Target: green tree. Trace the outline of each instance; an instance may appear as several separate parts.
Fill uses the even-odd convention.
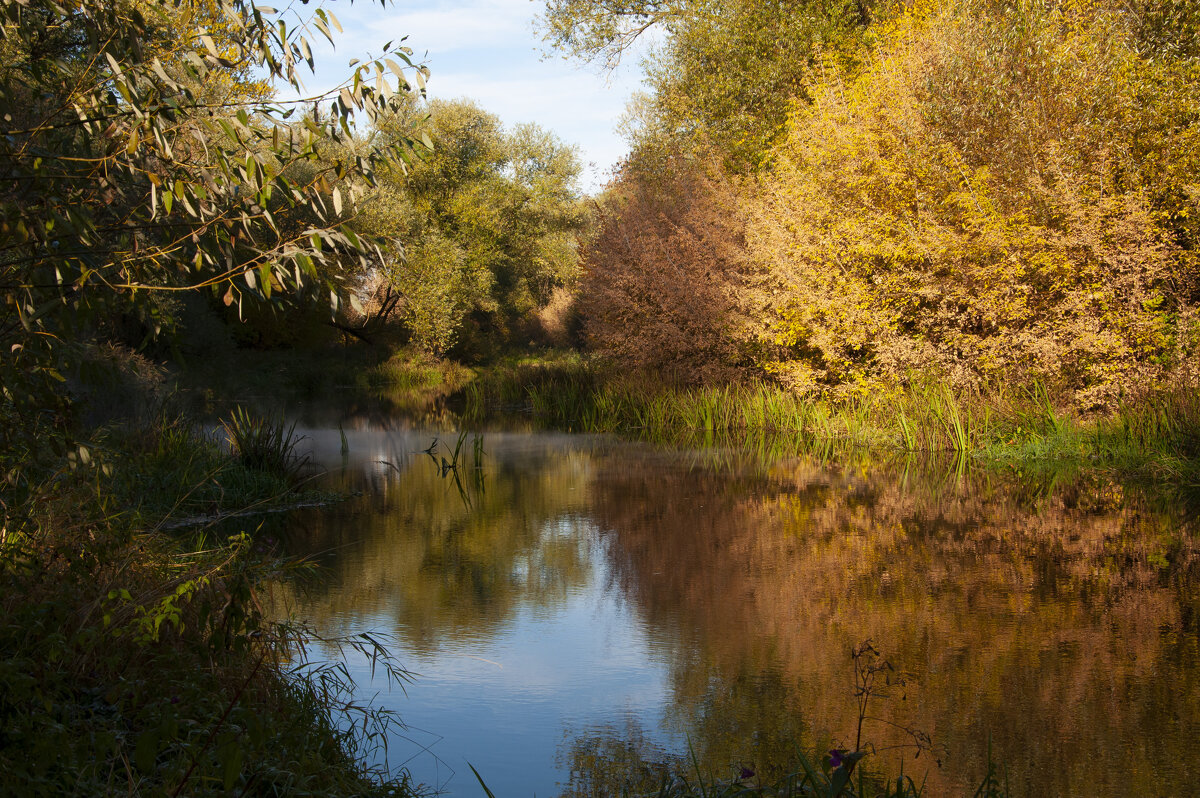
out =
[[[408,87],[406,76],[420,75],[405,47],[386,45],[380,58],[357,66],[349,80],[328,93],[289,102],[272,99],[267,84],[278,83],[302,92],[301,73],[314,66],[310,38],[314,31],[331,40],[338,21],[323,9],[300,26],[285,14],[242,0],[218,4],[193,0],[0,0],[0,253],[2,382],[6,440],[64,397],[56,385],[90,327],[113,312],[140,308],[152,317],[161,306],[146,299],[171,292],[209,290],[231,305],[319,284],[337,306],[340,268],[322,270],[322,265],[356,263],[365,268],[376,256],[374,244],[339,223],[347,198],[341,186],[370,185],[379,166],[391,161],[412,142],[400,135],[386,147],[352,157],[325,158],[354,137],[353,116],[380,117]],[[320,106],[321,115],[302,112]]]
[[[358,222],[361,229],[384,231],[404,246],[391,249],[379,271],[383,292],[398,297],[397,307],[414,343],[437,355],[452,347],[466,323],[495,340],[514,334],[523,320],[547,303],[554,288],[575,281],[577,268],[576,239],[588,222],[576,186],[581,166],[576,151],[536,125],[520,125],[506,132],[497,117],[466,101],[434,101],[425,106],[413,106],[399,117],[402,130],[411,116],[427,112],[429,136],[435,143],[434,150],[405,169],[391,168],[377,191],[364,203]],[[389,137],[391,121],[383,122],[379,136]]]
[[[780,138],[793,99],[807,99],[805,85],[823,64],[844,65],[856,57],[860,36],[875,16],[878,0],[785,0],[776,3],[757,0],[679,0],[663,3],[610,0],[548,0],[542,22],[547,42],[578,58],[614,66],[640,36],[654,27],[664,34],[660,45],[646,61],[650,97],[637,112],[633,139],[636,146],[704,147],[715,143],[733,167],[743,170],[759,166],[770,145]]]

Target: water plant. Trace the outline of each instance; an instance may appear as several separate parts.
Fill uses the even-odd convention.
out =
[[[297,479],[310,461],[310,457],[299,453],[297,449],[302,437],[295,434],[295,424],[287,425],[282,419],[255,415],[243,407],[233,409],[228,419],[222,421],[221,425],[231,449],[241,462],[248,467],[293,480]]]

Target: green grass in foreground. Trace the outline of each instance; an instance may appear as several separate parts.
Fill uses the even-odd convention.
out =
[[[257,538],[252,520],[241,535],[218,537],[170,526],[171,519],[198,513],[213,517],[259,502],[294,500],[294,473],[256,468],[250,460],[226,452],[179,419],[161,419],[138,428],[104,433],[90,446],[74,448],[61,468],[35,471],[28,462],[3,455],[3,525],[0,529],[0,770],[6,795],[410,795],[416,792],[405,775],[371,772],[362,761],[386,731],[390,717],[350,703],[344,671],[305,667],[301,631],[264,617],[258,597],[271,582],[304,567],[275,558],[272,541]],[[277,443],[274,462],[287,462],[287,441],[267,424],[259,428],[258,442]],[[350,642],[377,654],[369,638]]]
[[[924,453],[943,452],[998,463],[1024,463],[1053,460],[1109,467],[1174,481],[1200,482],[1200,385],[1178,384],[1125,401],[1113,412],[1083,419],[1056,406],[1040,384],[1023,391],[961,395],[940,384],[916,384],[884,394],[837,401],[802,397],[769,383],[674,389],[643,380],[607,379],[582,359],[567,359],[545,363],[523,363],[491,369],[464,389],[468,418],[480,419],[498,411],[525,410],[551,426],[587,432],[632,432],[662,440],[726,433],[784,434],[829,447],[860,447]]]

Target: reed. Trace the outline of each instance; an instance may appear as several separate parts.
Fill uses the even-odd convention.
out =
[[[291,481],[298,480],[301,473],[309,464],[311,458],[298,452],[298,446],[303,437],[295,435],[295,424],[288,426],[282,419],[256,415],[242,407],[237,407],[221,425],[231,450],[245,467],[282,477]]]
[[[672,387],[634,376],[605,374],[582,360],[545,364],[524,364],[487,373],[465,391],[469,417],[481,418],[513,409],[512,397],[520,397],[520,408],[547,426],[593,432],[627,432],[662,440],[681,439],[697,432],[709,441],[719,434],[779,434],[829,449],[861,448],[952,456],[962,468],[970,460],[998,464],[1045,460],[1074,461],[1135,471],[1150,469],[1195,481],[1200,450],[1200,389],[1186,384],[1157,390],[1123,403],[1113,415],[1082,419],[1055,404],[1049,388],[1038,382],[1021,391],[998,386],[962,393],[934,380],[916,380],[887,394],[844,399],[799,396],[780,386],[763,381],[706,387]]]

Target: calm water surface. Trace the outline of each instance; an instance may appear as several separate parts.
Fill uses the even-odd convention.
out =
[[[385,633],[400,662],[418,677],[402,689],[372,675],[363,658],[344,654],[362,695],[399,712],[407,726],[389,741],[388,761],[450,795],[482,795],[467,762],[477,767],[497,796],[610,795],[653,786],[663,765],[695,752],[704,767],[723,775],[745,766],[767,779],[794,760],[794,752],[852,745],[857,717],[850,649],[869,639],[905,680],[872,702],[863,735],[880,749],[912,742],[902,726],[928,735],[936,748],[912,762],[913,748],[899,748],[868,761],[888,770],[905,755],[905,773],[928,774],[927,795],[970,794],[985,771],[988,738],[1017,795],[1196,795],[1200,790],[1200,551],[1185,512],[1156,506],[1103,479],[1038,480],[898,466],[828,465],[810,457],[710,449],[670,450],[610,439],[558,434],[484,432],[482,468],[475,470],[468,437],[457,479],[439,467],[455,434],[375,422],[346,428],[346,450],[337,429],[303,429],[332,486],[362,494],[335,507],[294,513],[285,538],[290,552],[319,554],[329,578],[304,592],[285,589],[280,601],[326,634]],[[440,437],[438,460],[420,452]]]

